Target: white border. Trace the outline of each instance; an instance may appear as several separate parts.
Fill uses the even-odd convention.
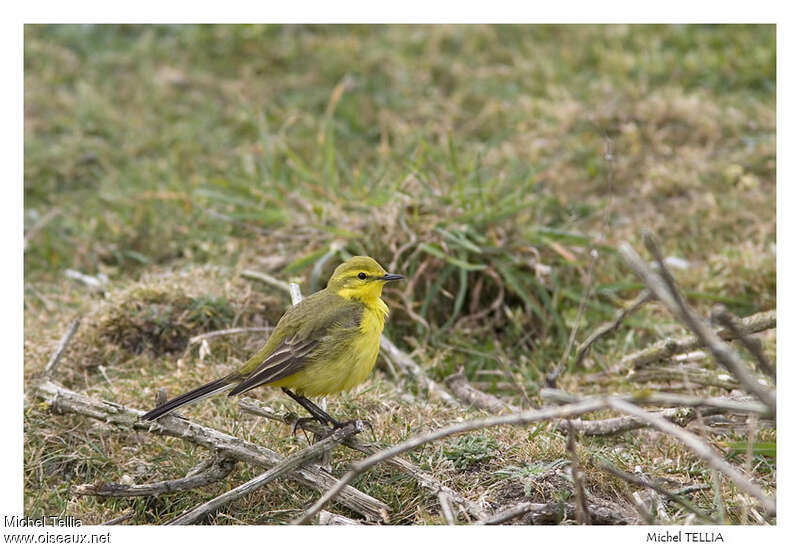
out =
[[[200,4],[141,1],[133,3],[87,2],[27,2],[6,7],[2,52],[7,85],[3,86],[3,149],[7,199],[2,201],[4,255],[15,258],[3,272],[2,329],[6,383],[2,384],[4,450],[2,454],[2,514],[22,512],[22,285],[22,176],[23,135],[22,22],[221,22],[318,22],[479,23],[697,22],[778,23],[778,304],[779,422],[778,528],[730,527],[709,529],[723,532],[728,547],[747,547],[775,543],[784,535],[798,530],[793,511],[798,491],[793,393],[798,384],[798,353],[789,337],[798,330],[797,242],[800,174],[797,167],[798,127],[796,51],[800,51],[797,25],[789,10],[776,2],[718,2],[674,1],[667,3],[635,2],[513,2],[505,0],[438,3],[416,0],[389,4],[340,0],[335,2],[260,3],[233,1]],[[299,547],[315,544],[328,547],[378,542],[383,546],[444,544],[470,547],[503,544],[535,545],[571,542],[620,547],[644,546],[649,527],[546,528],[516,527],[484,528],[416,527],[344,528],[290,527],[168,527],[83,528],[80,532],[112,532],[113,547],[141,547],[146,541],[160,545],[201,542],[218,546],[245,541],[272,546]]]

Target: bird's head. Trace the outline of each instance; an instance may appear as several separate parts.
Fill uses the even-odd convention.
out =
[[[387,273],[378,262],[368,256],[354,256],[337,267],[328,282],[327,289],[336,293],[345,298],[368,302],[379,298],[384,284],[389,281],[398,280],[404,278],[402,275]]]

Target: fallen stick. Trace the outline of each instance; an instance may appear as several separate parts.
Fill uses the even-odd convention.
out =
[[[502,425],[525,425],[560,418],[570,418],[609,407],[641,418],[660,430],[677,438],[714,469],[726,474],[740,490],[755,497],[769,513],[775,514],[775,500],[767,495],[760,487],[751,482],[741,473],[733,468],[704,441],[695,435],[654,414],[649,413],[636,406],[618,398],[610,397],[598,397],[557,407],[535,410],[528,410],[515,414],[500,415],[452,424],[432,432],[418,435],[392,447],[382,450],[363,460],[353,464],[352,470],[342,477],[337,484],[326,492],[300,516],[291,523],[296,524],[305,524],[323,508],[326,504],[359,475],[379,463],[414,449],[419,446],[457,434]]]
[[[703,347],[702,341],[695,336],[686,336],[677,339],[669,338],[652,345],[646,348],[623,357],[619,365],[615,370],[620,371],[626,369],[638,369],[652,363],[664,360],[674,355],[685,353]],[[741,335],[748,335],[775,328],[776,324],[776,310],[771,310],[754,314],[741,320]],[[716,335],[720,338],[727,341],[737,339],[737,335],[726,328],[721,328],[716,331]]]
[[[386,459],[386,463],[406,473],[419,484],[435,495],[442,493],[446,494],[451,502],[463,508],[473,517],[479,519],[484,519],[486,515],[481,506],[444,485],[434,477],[411,463],[399,457]],[[283,422],[289,425],[293,425],[296,419],[292,414],[280,415],[267,408],[262,406],[252,398],[244,398],[239,401],[240,408],[247,413]],[[356,437],[352,437],[343,441],[343,445],[367,455],[372,455],[384,448],[365,443]],[[328,432],[327,428],[317,423],[310,423],[303,427],[319,437]]]
[[[512,425],[523,425],[557,418],[574,416],[598,410],[607,407],[606,399],[596,398],[573,404],[542,410],[533,410],[512,414],[484,418],[452,424],[441,429],[412,437],[397,445],[382,450],[359,462],[353,464],[353,469],[341,478],[337,484],[330,489],[299,517],[292,524],[305,524],[314,516],[334,497],[361,473],[380,463],[427,443],[457,434],[505,424]]]
[[[675,318],[683,322],[711,352],[717,362],[726,368],[741,384],[746,390],[767,405],[773,418],[776,412],[776,395],[769,387],[762,385],[749,373],[747,365],[740,356],[723,341],[705,320],[690,308],[665,265],[654,235],[646,233],[644,237],[645,244],[659,266],[658,274],[649,267],[629,244],[623,243],[619,249],[620,254],[629,266],[642,280],[645,284],[666,307]]]
[[[448,525],[453,525],[457,524],[450,500],[448,495],[443,491],[439,491],[438,498],[443,517]]]
[[[714,524],[718,522],[715,521],[686,498],[682,497],[680,494],[671,492],[659,484],[617,469],[609,464],[601,462],[598,466],[601,469],[630,483],[648,488],[656,492],[679,505],[702,520],[706,521],[709,524]]]
[[[191,345],[199,343],[204,339],[208,339],[218,337],[243,333],[258,332],[267,334],[272,329],[269,327],[238,327],[236,328],[231,328],[213,331],[197,335],[190,338],[187,345]]]
[[[575,441],[575,432],[570,419],[566,419],[567,426],[568,434],[566,448],[570,461],[570,470],[573,482],[574,489],[575,509],[575,519],[578,524],[591,524],[591,519],[587,505],[586,494],[584,490],[584,478],[578,460]]]
[[[24,243],[23,250],[27,252],[30,242],[40,233],[42,229],[60,213],[60,209],[57,207],[52,209],[34,223],[32,227],[24,234]]]
[[[269,470],[237,487],[198,506],[184,513],[166,524],[175,525],[183,525],[194,524],[223,506],[249,494],[273,480],[290,472],[330,450],[347,438],[362,431],[366,426],[359,419],[339,429],[335,429],[331,435],[310,446],[303,449],[288,457]]]
[[[281,290],[287,293],[290,293],[290,286],[289,284],[270,275],[252,270],[245,270],[240,273],[242,277],[258,280]]]
[[[483,410],[487,410],[493,413],[499,413],[508,410],[512,412],[517,412],[521,410],[518,407],[506,402],[495,396],[481,391],[472,386],[462,371],[444,378],[445,383],[455,396],[463,403]]]
[[[118,483],[84,484],[73,487],[72,492],[78,496],[92,495],[97,496],[122,497],[153,496],[181,491],[189,490],[208,485],[223,479],[229,475],[235,468],[236,460],[231,458],[216,456],[204,464],[204,467],[198,468],[183,478],[167,480],[153,483],[134,485],[130,485]]]
[[[73,320],[68,326],[66,331],[60,340],[56,348],[45,367],[43,375],[45,379],[50,379],[54,375],[56,367],[66,349],[80,326],[81,319],[80,317]]]
[[[448,405],[455,408],[462,408],[456,399],[437,383],[431,379],[423,372],[421,367],[407,354],[401,350],[385,336],[381,336],[380,347],[381,351],[387,354],[393,363],[397,366],[409,377],[413,379],[430,394],[444,402]]]
[[[583,420],[579,419],[563,420],[556,424],[556,429],[563,434],[568,434],[570,430],[570,423],[575,432],[592,436],[606,436],[650,426],[647,422],[632,416],[621,416],[602,420]],[[687,424],[695,415],[691,408],[671,408],[657,411],[660,416],[674,423]]]
[[[726,476],[743,492],[749,494],[759,501],[769,514],[774,515],[776,511],[776,505],[774,497],[768,496],[760,487],[731,465],[711,446],[698,436],[672,423],[657,415],[647,411],[633,404],[611,396],[608,400],[610,406],[614,409],[643,419],[659,430],[677,439],[690,449],[713,469],[720,472]]]
[[[742,343],[755,360],[760,370],[774,381],[776,378],[776,372],[775,365],[770,362],[764,354],[760,340],[745,335],[744,328],[742,320],[721,305],[716,305],[712,312],[712,316]]]
[[[575,506],[570,503],[545,503],[523,502],[505,507],[487,519],[474,524],[479,525],[497,525],[506,523],[521,516],[525,517],[525,524],[536,525],[552,525],[559,524],[567,520],[575,520]],[[610,507],[589,503],[587,508],[593,524],[598,525],[624,525],[632,523],[629,519]]]
[[[46,379],[36,388],[56,413],[73,413],[93,418],[118,427],[153,432],[158,434],[180,438],[210,449],[220,451],[237,460],[268,469],[281,462],[283,457],[271,450],[173,415],[164,416],[156,422],[139,421],[139,416],[144,412],[116,403],[92,398],[67,389]],[[390,506],[351,487],[337,501],[373,522],[383,521]],[[336,485],[337,479],[314,465],[307,465],[292,472],[291,477],[304,485],[323,492]]]
[[[77,281],[85,285],[93,292],[104,294],[106,293],[105,287],[108,279],[102,274],[97,277],[89,275],[71,269],[67,269],[63,272],[66,277]]]
[[[362,524],[357,521],[344,516],[333,513],[326,511],[320,512],[318,524],[323,525],[332,525],[336,526],[341,525],[357,525]]]
[[[626,394],[612,395],[617,399],[638,404],[661,406],[690,408],[695,407],[708,408],[738,414],[752,414],[764,417],[768,415],[769,411],[765,405],[751,398],[740,400],[718,397],[702,397],[650,391],[643,391],[637,394]],[[574,403],[583,401],[589,398],[599,398],[603,396],[587,395],[575,395],[559,390],[542,388],[540,392],[540,398],[561,403]]]
[[[575,364],[581,365],[590,347],[598,340],[614,330],[618,329],[624,319],[630,314],[635,311],[645,303],[653,299],[653,295],[648,289],[639,294],[635,300],[629,305],[617,311],[614,319],[601,325],[592,332],[579,346],[576,353]]]

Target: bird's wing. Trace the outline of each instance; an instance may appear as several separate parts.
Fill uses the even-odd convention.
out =
[[[313,338],[303,338],[295,336],[291,338],[287,338],[242,381],[230,391],[229,395],[233,396],[242,393],[260,385],[282,379],[300,371],[306,362],[309,354],[319,343],[319,339]]]
[[[280,334],[283,338],[260,362],[254,357],[256,364],[251,368],[246,364],[246,377],[235,380],[239,382],[229,394],[231,396],[242,393],[260,385],[277,381],[297,373],[319,354],[329,355],[335,353],[339,342],[350,337],[358,328],[363,308],[359,303],[347,301],[335,294],[322,291],[308,297],[292,308],[282,317],[275,329],[273,336]],[[268,341],[264,350],[275,344]]]

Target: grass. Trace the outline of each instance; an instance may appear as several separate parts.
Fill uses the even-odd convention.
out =
[[[537,399],[545,374],[557,363],[576,322],[579,341],[642,288],[613,250],[624,240],[642,249],[638,234],[647,228],[658,234],[666,254],[689,262],[675,276],[702,313],[720,301],[740,316],[775,307],[775,30],[773,26],[25,26],[25,229],[37,228],[25,252],[25,373],[28,392],[70,319],[79,314],[87,319],[59,369],[59,380],[80,391],[148,409],[159,386],[172,395],[226,371],[258,347],[261,336],[254,333],[210,340],[210,354],[185,347],[189,337],[212,329],[273,324],[288,303],[287,296],[237,275],[248,267],[300,282],[305,294],[321,287],[336,264],[351,254],[369,254],[409,281],[385,294],[393,314],[386,332],[438,381],[462,368],[475,385],[518,404]],[[139,482],[182,476],[204,453],[182,442],[107,431],[87,420],[54,416],[28,393],[25,414],[25,511],[29,515],[70,513],[89,523],[107,520],[133,507],[132,523],[161,522],[253,474],[242,466],[223,483],[183,494],[124,501],[70,496],[71,484],[129,477]],[[496,430],[419,449],[413,459],[470,495],[501,503],[536,491],[532,464],[555,463],[564,456],[564,438],[548,430]],[[380,360],[377,374],[348,398],[331,398],[333,414],[367,416],[381,441],[392,442],[459,417],[393,377]],[[621,470],[636,466],[675,481],[710,482],[709,471],[671,441],[636,432],[600,441],[582,438],[578,447],[591,489],[624,502],[630,489],[591,466],[591,455],[602,455]],[[682,330],[656,305],[648,305],[625,321],[623,328],[594,346],[585,369],[570,367],[559,385],[568,390],[591,392],[586,375],[604,370],[625,353]],[[282,523],[296,514],[314,494],[291,483],[274,483],[211,519],[213,523]],[[361,478],[359,487],[389,503],[396,523],[440,522],[436,500],[390,470],[380,468]],[[285,453],[300,447],[284,428],[240,415],[232,402],[217,398],[191,409],[188,415]],[[722,482],[723,510],[706,491],[693,495],[696,503],[732,522],[741,522],[733,489]],[[774,431],[759,433],[758,476],[774,489]],[[108,297],[95,296],[62,275],[66,268],[108,276]],[[590,247],[600,252],[584,316],[576,314],[587,280]],[[570,485],[555,481],[537,497],[568,493]],[[742,434],[715,434],[733,454]],[[334,465],[342,469],[353,456],[338,449]],[[276,392],[255,395],[286,405]],[[630,390],[626,380],[613,380],[612,389]],[[774,334],[764,344],[774,359]],[[499,477],[495,471],[529,471]]]

